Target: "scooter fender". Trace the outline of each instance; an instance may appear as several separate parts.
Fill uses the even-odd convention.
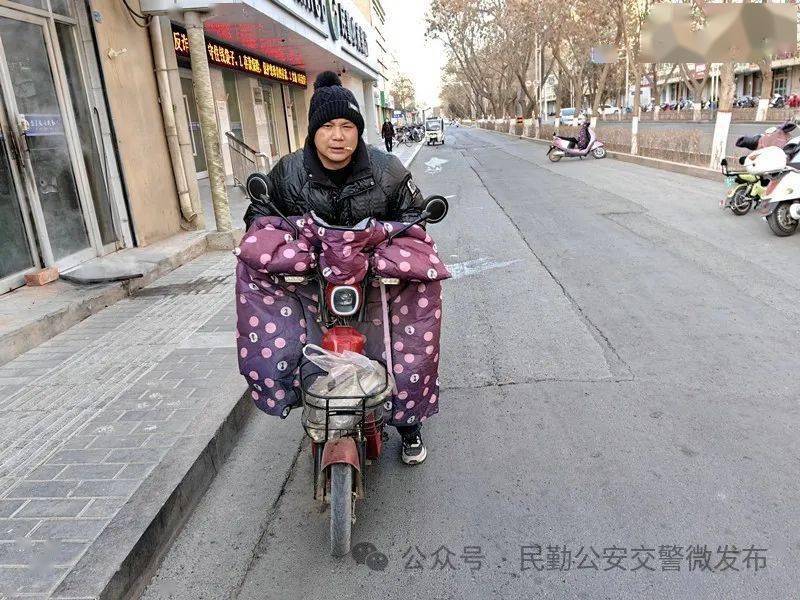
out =
[[[757,213],[761,216],[769,216],[775,209],[780,204],[787,201],[797,201],[800,197],[800,173],[792,172],[786,172],[780,179],[775,187],[770,191],[769,195],[765,195],[762,202],[758,208]]]
[[[328,441],[325,445],[323,449],[321,464],[320,469],[324,472],[331,464],[349,464],[355,469],[354,490],[356,494],[356,498],[361,499],[365,498],[365,489],[358,449],[355,440],[351,437],[344,437]]]
[[[324,470],[332,464],[341,463],[346,463],[352,465],[359,473],[361,469],[359,454],[355,440],[351,437],[344,437],[328,441],[324,446],[321,465],[321,469]]]

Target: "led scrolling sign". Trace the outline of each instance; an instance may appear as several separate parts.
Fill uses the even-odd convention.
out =
[[[209,63],[215,65],[274,80],[303,87],[307,87],[307,78],[306,73],[274,63],[264,58],[246,52],[210,38],[206,37],[206,50]],[[173,32],[174,48],[177,55],[185,57],[190,57],[188,38],[184,29],[173,24],[172,28]]]

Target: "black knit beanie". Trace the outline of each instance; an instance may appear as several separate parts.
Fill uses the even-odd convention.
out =
[[[365,124],[355,97],[350,90],[342,86],[340,78],[333,71],[326,71],[319,74],[314,83],[314,92],[310,101],[308,135],[312,142],[317,131],[323,124],[334,119],[343,118],[352,122],[357,127],[360,137],[363,133]]]

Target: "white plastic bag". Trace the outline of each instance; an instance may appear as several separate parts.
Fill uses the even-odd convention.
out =
[[[313,344],[304,346],[303,353],[306,358],[328,374],[318,377],[309,387],[308,391],[316,397],[309,398],[309,402],[317,407],[324,407],[326,402],[331,409],[342,408],[357,408],[361,406],[363,397],[377,395],[367,403],[372,406],[379,405],[390,395],[394,384],[391,374],[387,377],[385,366],[363,355],[349,351],[342,353],[331,352]],[[312,407],[307,402],[303,413],[307,424],[320,435],[324,435],[325,421],[325,409]],[[329,418],[329,430],[353,430],[360,419],[357,415],[336,415]]]
[[[339,353],[328,351],[316,345],[308,344],[303,349],[303,356],[329,374],[317,379],[311,387],[311,391],[315,394],[323,396],[341,397],[348,396],[367,396],[377,392],[385,385],[387,379],[385,368],[379,363],[361,354],[350,351]]]

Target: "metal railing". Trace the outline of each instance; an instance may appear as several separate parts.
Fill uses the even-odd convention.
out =
[[[254,172],[266,172],[272,169],[271,159],[264,154],[250,147],[230,132],[226,132],[226,136],[231,159],[234,183],[244,189],[248,176]]]

